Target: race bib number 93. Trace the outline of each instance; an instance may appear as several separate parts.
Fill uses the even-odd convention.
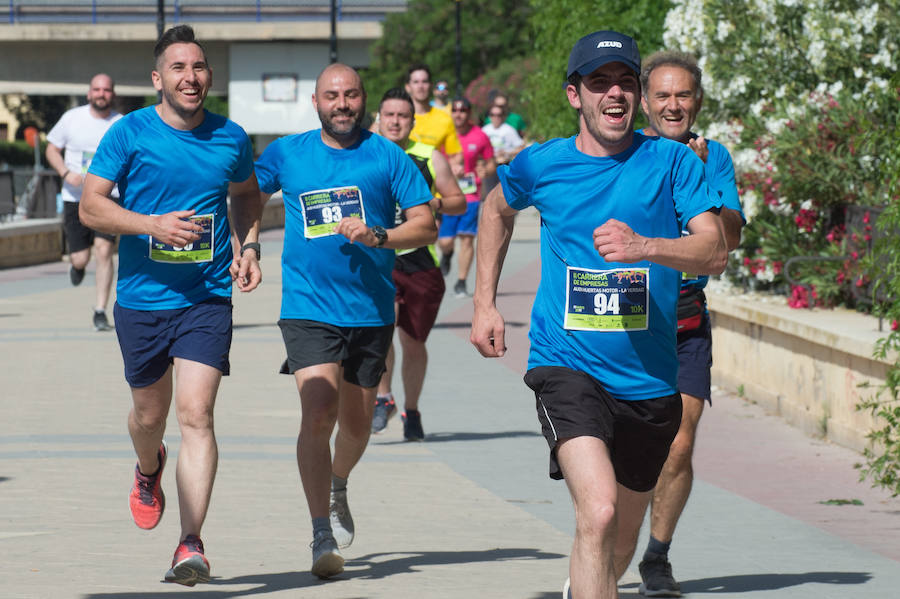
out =
[[[335,234],[334,231],[343,217],[354,217],[359,218],[365,222],[365,216],[360,189],[356,185],[346,187],[307,192],[299,196],[300,206],[303,213],[305,237],[311,239]]]
[[[566,279],[566,312],[564,318],[564,328],[568,330],[608,331],[632,331],[648,329],[649,282],[649,268],[632,269],[592,270],[568,267]]]

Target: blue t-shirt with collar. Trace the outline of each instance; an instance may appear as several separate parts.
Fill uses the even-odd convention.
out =
[[[432,196],[417,167],[399,146],[378,135],[362,130],[358,141],[347,149],[338,149],[327,146],[321,139],[321,129],[279,138],[267,147],[256,163],[256,170],[261,190],[267,193],[282,191],[285,210],[285,231],[282,258],[282,295],[281,318],[310,320],[346,327],[383,326],[394,322],[394,287],[392,276],[395,252],[391,249],[368,247],[361,243],[351,243],[342,234],[309,237],[309,215],[304,216],[302,196],[311,192],[342,193],[348,189],[355,190],[361,200],[366,225],[390,228],[395,224],[396,204],[405,209],[429,202]]]
[[[125,209],[142,214],[159,214],[194,209],[196,215],[213,215],[211,261],[171,263],[150,259],[150,240],[148,235],[122,235],[119,244],[117,303],[126,308],[138,310],[160,310],[187,307],[215,297],[231,297],[232,282],[228,269],[232,259],[227,204],[228,182],[245,182],[253,173],[252,147],[249,138],[241,127],[224,117],[205,111],[203,124],[191,130],[178,130],[166,124],[153,106],[129,113],[114,124],[104,136],[89,168],[90,173],[118,184],[120,203]]]
[[[588,373],[601,382],[614,397],[624,400],[641,400],[675,394],[678,365],[676,350],[676,308],[681,273],[673,269],[646,261],[633,264],[606,262],[593,246],[593,230],[611,218],[625,223],[641,236],[678,238],[690,219],[708,210],[720,208],[721,202],[709,193],[702,164],[685,145],[636,133],[632,144],[627,150],[611,157],[592,157],[577,150],[574,138],[557,139],[527,148],[508,165],[497,169],[507,203],[517,211],[533,205],[541,214],[541,280],[532,310],[528,367],[563,366]],[[575,330],[564,327],[568,304],[570,267],[592,271],[647,269],[644,280],[649,290],[645,330]]]

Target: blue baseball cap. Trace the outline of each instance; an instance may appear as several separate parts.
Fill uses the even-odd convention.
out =
[[[595,32],[583,37],[574,44],[569,57],[566,79],[568,79],[576,72],[583,76],[590,74],[600,66],[613,62],[619,62],[627,66],[639,77],[641,59],[637,44],[633,38],[617,32],[604,30]]]

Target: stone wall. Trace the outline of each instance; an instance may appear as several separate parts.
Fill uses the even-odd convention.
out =
[[[753,298],[709,293],[708,297],[713,326],[713,382],[719,386],[742,393],[746,398],[759,403],[810,434],[828,439],[858,451],[867,446],[866,434],[874,427],[874,420],[867,411],[857,411],[856,406],[862,398],[872,395],[884,381],[889,363],[872,358],[873,345],[886,333],[878,332],[878,319],[847,310],[798,310],[789,308],[784,298]]]

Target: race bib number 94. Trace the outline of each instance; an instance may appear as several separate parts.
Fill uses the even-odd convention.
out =
[[[199,239],[181,248],[170,245],[155,239],[151,236],[149,240],[149,256],[152,261],[167,263],[203,263],[212,261],[214,254],[214,214],[195,215],[188,218],[192,223],[200,225],[202,229],[199,233]]]
[[[305,237],[310,239],[336,234],[333,232],[343,217],[357,217],[365,222],[365,215],[362,200],[361,192],[357,186],[344,187],[307,192],[299,196],[300,206],[303,213]]]
[[[636,269],[592,270],[567,267],[566,312],[564,318],[564,328],[568,330],[608,331],[632,331],[648,329],[649,284],[649,269],[645,268]]]

